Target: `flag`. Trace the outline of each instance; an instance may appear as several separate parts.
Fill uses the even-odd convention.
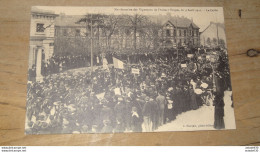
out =
[[[187,67],[187,64],[181,64],[181,66],[182,68]]]
[[[195,55],[193,54],[187,54],[188,59],[189,58],[191,58]]]
[[[121,91],[120,88],[116,88],[114,89],[115,95],[121,95]]]
[[[95,96],[100,100],[104,99],[105,92],[101,93],[100,93]]]
[[[109,70],[108,66],[108,62],[106,58],[103,58],[103,69],[108,70]]]
[[[123,69],[124,69],[124,63],[120,60],[114,57],[113,56],[113,60],[114,68]]]
[[[138,74],[139,75],[140,74],[140,70],[135,68],[132,68],[131,71],[133,74]]]

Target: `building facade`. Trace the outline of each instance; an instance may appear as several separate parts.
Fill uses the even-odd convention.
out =
[[[163,47],[166,48],[175,48],[179,46],[190,46],[197,47],[201,44],[200,43],[199,27],[190,20],[186,18],[180,18],[178,19],[172,20],[168,20],[163,26]]]
[[[120,51],[135,50],[156,50],[159,48],[175,48],[179,46],[187,46],[196,47],[200,46],[200,38],[199,27],[191,20],[184,17],[173,17],[169,20],[165,20],[160,23],[156,23],[153,19],[148,17],[148,19],[151,19],[152,25],[147,25],[140,27],[136,27],[136,30],[132,30],[135,28],[132,26],[127,24],[127,22],[121,21],[120,25],[113,29],[113,33],[111,35],[111,29],[107,29],[106,27],[97,25],[93,25],[93,43],[94,53],[99,51],[106,50]],[[61,14],[55,19],[55,52],[59,54],[59,53],[63,53],[68,54],[72,49],[74,53],[81,52],[89,52],[90,48],[90,30],[89,23],[79,23],[77,22],[85,16],[73,16]]]
[[[33,7],[31,13],[30,38],[30,42],[29,63],[29,68],[31,68],[35,67],[36,69],[36,77],[40,78],[41,74],[42,62],[47,62],[48,60],[52,55],[54,51],[54,27],[55,19],[57,15],[52,12],[39,10]]]
[[[188,47],[186,46],[197,47],[200,45],[200,35],[199,30],[200,28],[189,19],[184,17],[169,17],[165,16],[165,18],[159,22],[156,22],[156,18],[148,16],[146,21],[149,20],[149,24],[145,25],[138,25],[134,28],[133,24],[125,22],[127,18],[124,20],[118,21],[114,29],[108,28],[113,23],[105,25],[98,24],[94,24],[92,28],[93,32],[92,38],[93,40],[93,51],[95,55],[105,51],[111,50],[117,52],[137,51],[138,52],[162,49],[169,49],[179,47]],[[55,54],[58,55],[75,55],[84,53],[89,55],[91,44],[91,33],[89,23],[85,22],[78,22],[86,16],[76,16],[61,14],[58,15],[50,11],[45,11],[33,8],[31,14],[30,48],[29,61],[29,68],[35,67],[37,76],[41,77],[41,71],[43,63],[48,63],[50,58]],[[116,15],[111,17],[117,17]]]

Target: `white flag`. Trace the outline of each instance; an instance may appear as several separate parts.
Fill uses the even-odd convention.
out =
[[[108,66],[108,62],[106,58],[103,58],[103,69],[108,70],[109,70]]]
[[[114,68],[123,69],[124,69],[124,63],[120,60],[114,57],[113,56],[113,60]]]

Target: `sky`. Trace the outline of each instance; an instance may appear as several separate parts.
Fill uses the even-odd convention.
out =
[[[53,7],[47,6],[33,6],[39,9],[44,10],[51,11],[55,12],[57,14],[64,13],[67,15],[84,15],[88,13],[93,13],[112,14],[117,15],[122,14],[126,14],[133,15],[137,13],[137,14],[148,15],[165,15],[169,13],[173,16],[183,16],[190,19],[193,19],[193,22],[200,27],[200,31],[204,30],[210,23],[211,22],[215,22],[224,23],[223,8],[221,7],[126,7],[122,6],[104,7],[65,7],[57,6]]]

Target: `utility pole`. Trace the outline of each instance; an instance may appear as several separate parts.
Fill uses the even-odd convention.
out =
[[[215,17],[216,21],[217,34],[217,46],[219,46],[219,39],[218,26],[218,22],[217,17]]]
[[[91,16],[91,20],[90,18],[91,22],[91,74],[93,71],[93,26],[92,28],[93,24],[92,26],[93,17],[92,19],[92,13]]]
[[[219,41],[218,28],[218,23],[216,23],[217,31],[217,46],[219,46]]]
[[[88,26],[87,26],[90,22],[90,27],[91,37],[90,35],[91,46],[90,51],[91,49],[91,74],[93,71],[93,37],[94,39],[93,32],[93,23],[97,23],[98,25],[97,27],[99,28],[99,24],[101,24],[96,22],[100,22],[103,18],[100,19],[96,14],[97,18],[93,18],[93,14],[90,14],[90,18],[89,15],[86,15],[85,18],[80,19],[77,23],[84,22],[86,23],[86,31],[88,31]]]
[[[205,37],[203,36],[204,43],[204,47],[202,48],[205,48]]]
[[[179,45],[177,44],[180,44],[176,41],[177,43],[176,44],[177,48],[176,46],[177,50],[177,60],[179,63]],[[178,30],[177,26],[178,28],[177,20],[178,19],[175,20],[176,24],[176,37],[175,37],[177,41],[178,33],[179,35]],[[179,30],[179,32],[180,32],[180,31]]]

